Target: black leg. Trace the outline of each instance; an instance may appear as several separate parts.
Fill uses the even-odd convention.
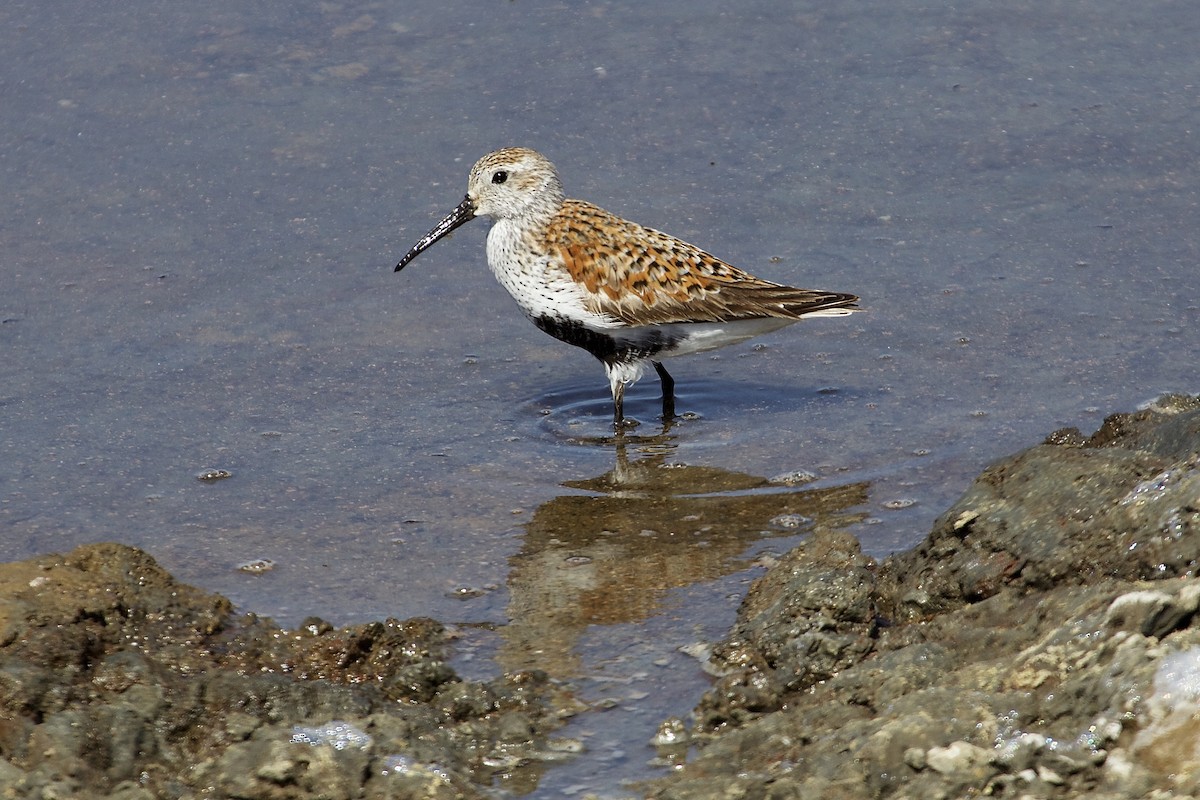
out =
[[[656,361],[651,361],[660,378],[662,389],[662,411],[664,420],[670,420],[675,417],[674,392],[674,380],[660,362]]]
[[[623,426],[623,398],[625,386],[624,383],[618,382],[613,387],[614,417],[614,426],[619,429]]]

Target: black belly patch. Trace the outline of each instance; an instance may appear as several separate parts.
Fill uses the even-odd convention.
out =
[[[642,329],[636,337],[617,337],[590,328],[575,320],[544,314],[531,319],[535,325],[544,332],[562,341],[585,349],[602,362],[609,364],[630,362],[652,357],[676,344],[679,338],[666,335],[661,329],[649,328]]]

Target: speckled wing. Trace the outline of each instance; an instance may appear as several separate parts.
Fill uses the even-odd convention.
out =
[[[551,253],[558,256],[573,279],[588,289],[590,311],[611,316],[631,326],[685,322],[717,322],[766,317],[798,318],[824,310],[842,308],[851,309],[858,298],[854,295],[799,289],[762,280],[732,266],[706,252],[669,235],[637,225],[585,202],[568,199],[547,230],[547,243]]]

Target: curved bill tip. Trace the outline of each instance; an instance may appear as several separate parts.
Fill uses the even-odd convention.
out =
[[[475,211],[474,204],[468,195],[457,207],[414,245],[402,258],[393,271],[398,272],[402,269],[418,255],[433,244],[457,228],[475,217]]]

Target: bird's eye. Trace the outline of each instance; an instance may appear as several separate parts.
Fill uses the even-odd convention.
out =
[[[504,170],[497,170],[493,175],[491,180],[493,184],[502,184],[506,182],[508,178],[508,172]]]

